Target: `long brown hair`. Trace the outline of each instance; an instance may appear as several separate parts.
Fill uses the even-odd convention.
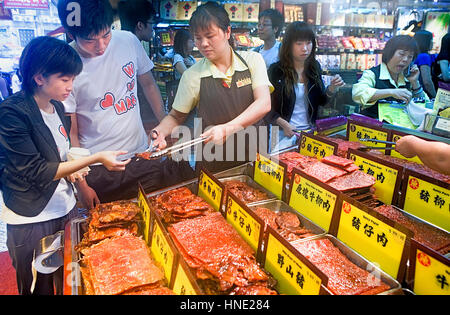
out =
[[[321,80],[319,63],[316,60],[316,37],[311,27],[306,23],[298,21],[290,24],[287,28],[281,45],[279,54],[280,66],[284,74],[286,81],[286,86],[288,90],[292,90],[297,82],[299,78],[294,66],[292,54],[292,46],[296,41],[303,40],[301,41],[310,40],[312,43],[312,49],[310,54],[305,61],[303,76],[310,83],[317,83]]]

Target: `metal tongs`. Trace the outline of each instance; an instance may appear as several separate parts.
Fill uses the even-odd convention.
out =
[[[386,147],[388,146],[383,147],[367,146],[361,147],[357,149],[361,151],[378,150],[392,150],[396,148],[393,146],[397,143],[394,142],[381,140],[365,138],[358,139],[358,141],[365,142],[371,142],[378,143],[389,144],[392,146],[390,147]]]
[[[201,143],[205,141],[207,139],[204,137],[200,137],[189,141],[178,144],[162,150],[160,151],[156,151],[153,147],[152,142],[149,148],[146,152],[152,152],[154,153],[150,154],[149,159],[158,159],[162,157],[171,155],[176,152],[178,152]]]

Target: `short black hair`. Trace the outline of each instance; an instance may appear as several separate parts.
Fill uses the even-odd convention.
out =
[[[110,3],[109,0],[58,0],[58,14],[62,25],[68,33],[70,33],[76,40],[76,37],[89,38],[90,36],[99,34],[112,26],[114,19],[114,12]]]
[[[424,30],[420,30],[415,33],[414,38],[416,41],[418,45],[419,51],[419,53],[428,53],[428,52],[431,48],[431,44],[433,39],[433,35],[431,32]]]
[[[192,36],[188,30],[183,29],[179,29],[176,33],[174,39],[174,45],[173,47],[174,53],[179,54],[184,58],[188,57],[187,56],[186,46],[189,39],[192,39]]]
[[[274,9],[268,9],[259,13],[258,20],[262,18],[268,18],[271,20],[272,24],[272,28],[277,28],[277,31],[275,35],[278,38],[282,30],[284,23],[284,18],[283,16],[278,10]]]
[[[401,50],[412,51],[414,55],[413,60],[417,57],[419,50],[418,46],[414,38],[408,35],[399,35],[391,38],[386,44],[382,54],[382,61],[386,64],[391,60],[397,50]]]
[[[121,29],[134,33],[138,22],[147,23],[149,19],[156,16],[156,12],[151,2],[147,0],[121,0],[118,4],[118,12],[121,24]]]
[[[49,36],[43,36],[32,39],[24,49],[21,55],[19,65],[19,70],[22,77],[22,89],[28,94],[33,94],[37,86],[34,77],[40,74],[46,77],[55,74],[75,76],[81,73],[83,65],[80,57],[76,51],[71,46],[65,42]]]
[[[216,24],[222,31],[226,32],[228,28],[231,24],[228,14],[224,7],[218,3],[213,1],[209,1],[205,3],[200,5],[193,13],[189,22],[189,26],[190,30],[193,35],[199,30],[207,30],[211,25],[211,23]],[[233,38],[234,37],[230,36],[229,44],[233,47]]]

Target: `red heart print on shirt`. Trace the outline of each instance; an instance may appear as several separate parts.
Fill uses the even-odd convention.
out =
[[[114,95],[112,93],[108,92],[109,93],[106,93],[104,97],[100,102],[100,107],[105,110],[106,109],[114,105],[114,101],[115,101]]]
[[[68,140],[67,132],[66,131],[63,125],[60,125],[59,128],[59,132],[63,135],[66,140]]]
[[[127,83],[128,92],[129,91],[133,91],[135,83],[135,82],[134,78],[131,82]]]

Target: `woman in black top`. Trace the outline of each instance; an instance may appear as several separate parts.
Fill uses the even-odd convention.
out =
[[[275,89],[272,95],[272,110],[266,117],[269,123],[281,127],[280,135],[281,141],[274,151],[296,143],[294,130],[305,130],[312,127],[317,117],[318,107],[326,104],[329,97],[333,95],[338,87],[345,84],[339,75],[333,77],[329,86],[325,88],[322,78],[322,72],[319,64],[315,57],[316,45],[316,38],[314,32],[308,24],[303,22],[294,22],[287,27],[280,50],[280,61],[271,65],[269,69],[269,78]]]
[[[32,40],[25,48],[20,59],[20,71],[23,77],[22,90],[6,99],[0,106],[0,151],[2,155],[1,179],[3,199],[2,210],[2,221],[7,222],[7,246],[16,272],[19,294],[53,294],[53,275],[38,274],[36,282],[32,291],[33,274],[31,266],[34,248],[42,238],[63,229],[68,219],[75,215],[75,195],[70,181],[82,178],[80,174],[73,174],[91,164],[102,163],[110,170],[123,170],[129,161],[118,162],[115,157],[126,152],[99,152],[90,156],[66,162],[67,154],[70,147],[69,136],[69,126],[65,118],[62,102],[71,93],[73,80],[82,71],[82,62],[76,51],[64,42],[51,37],[39,37]],[[59,282],[55,282],[55,287],[60,288],[62,277]]]

